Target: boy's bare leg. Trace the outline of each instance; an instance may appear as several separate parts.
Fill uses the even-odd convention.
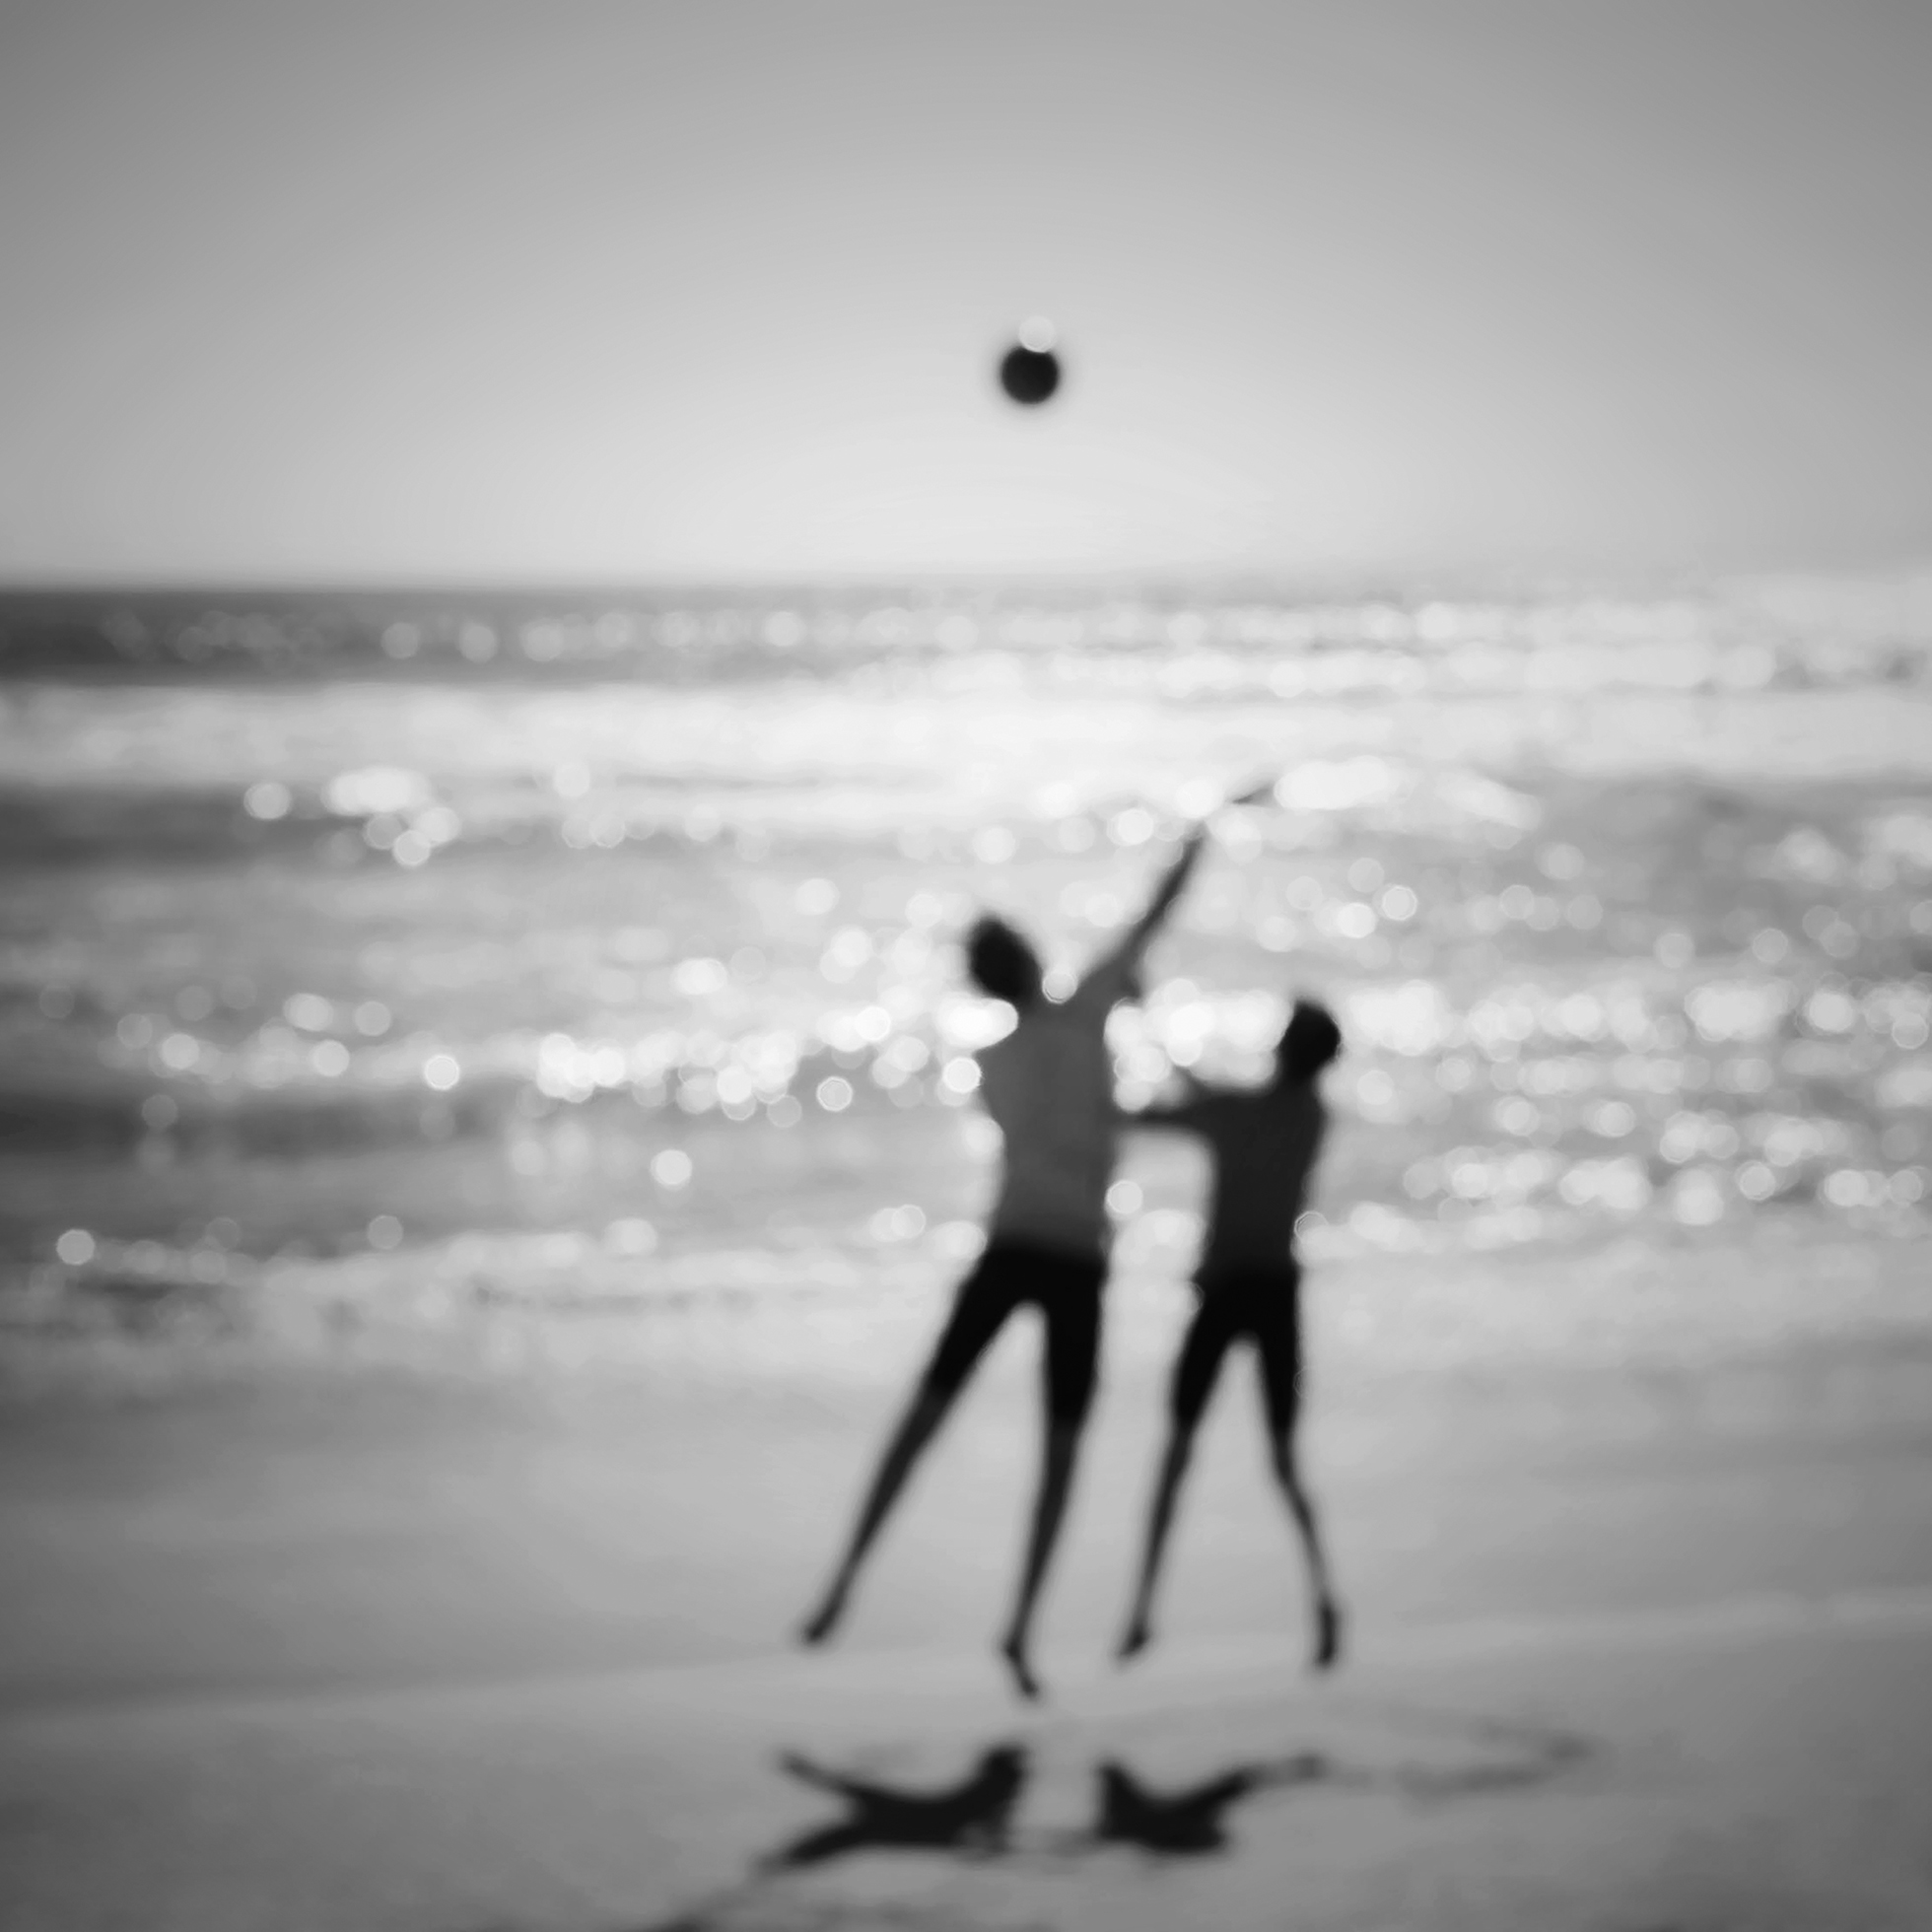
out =
[[[818,1609],[801,1627],[800,1639],[807,1644],[818,1644],[830,1636],[842,1617],[850,1590],[864,1558],[916,1464],[950,1407],[952,1392],[934,1390],[922,1384],[882,1454],[873,1482],[864,1499],[847,1551]]]
[[[1341,1613],[1333,1593],[1326,1560],[1312,1506],[1301,1484],[1295,1455],[1292,1425],[1270,1432],[1273,1467],[1299,1534],[1309,1573],[1315,1630],[1311,1659],[1314,1669],[1325,1670],[1337,1662],[1341,1647]]]
[[[1042,1689],[1029,1664],[1031,1628],[1037,1599],[1058,1539],[1070,1489],[1080,1431],[1079,1423],[1056,1420],[1048,1424],[1043,1449],[1043,1466],[1022,1574],[1012,1618],[1000,1647],[1022,1696],[1037,1700]]]
[[[1139,1578],[1127,1626],[1117,1650],[1118,1660],[1126,1662],[1145,1647],[1151,1636],[1151,1609],[1182,1481],[1189,1467],[1196,1432],[1211,1399],[1232,1335],[1225,1322],[1226,1304],[1204,1295],[1189,1325],[1175,1362],[1168,1401],[1169,1432],[1151,1503]]]
[[[1122,1663],[1137,1655],[1150,1641],[1152,1604],[1180,1485],[1191,1460],[1194,1426],[1177,1421],[1171,1425],[1152,1499],[1139,1575],[1128,1623],[1116,1652]]]

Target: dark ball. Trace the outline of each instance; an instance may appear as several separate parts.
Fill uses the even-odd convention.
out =
[[[1029,406],[1042,404],[1054,395],[1060,383],[1061,374],[1059,359],[1051,349],[1036,349],[1019,342],[1008,350],[1000,366],[1000,380],[1007,396],[1016,403]]]

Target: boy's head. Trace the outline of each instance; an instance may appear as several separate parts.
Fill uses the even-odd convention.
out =
[[[971,978],[982,991],[1022,1010],[1038,1002],[1041,996],[1042,967],[1031,945],[1013,927],[996,916],[985,915],[976,923],[966,938],[966,959]]]
[[[1340,1027],[1326,1007],[1313,1000],[1297,1000],[1276,1048],[1277,1078],[1283,1085],[1310,1079],[1338,1056],[1341,1045]]]

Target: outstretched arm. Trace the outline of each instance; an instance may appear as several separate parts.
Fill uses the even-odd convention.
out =
[[[849,1792],[848,1781],[838,1774],[795,1752],[787,1752],[780,1755],[779,1764],[791,1776],[819,1788],[840,1793]]]
[[[1136,962],[1167,918],[1199,861],[1208,839],[1208,826],[1205,820],[1190,828],[1182,842],[1181,849],[1160,878],[1145,910],[1131,929],[1120,949]]]
[[[1181,849],[1159,879],[1145,909],[1113,947],[1092,966],[1082,980],[1082,991],[1091,986],[1104,986],[1117,999],[1125,989],[1146,949],[1166,920],[1200,859],[1208,834],[1206,821],[1194,825],[1182,842]]]
[[[875,1784],[835,1771],[819,1764],[800,1754],[788,1752],[782,1755],[779,1761],[784,1771],[800,1781],[860,1805],[874,1805],[891,1802],[896,1795]]]
[[[1136,1111],[1114,1105],[1113,1116],[1116,1126],[1125,1129],[1139,1127],[1186,1129],[1198,1126],[1200,1104],[1210,1096],[1210,1089],[1185,1070],[1180,1075],[1182,1090],[1177,1098],[1164,1102],[1157,1102]]]

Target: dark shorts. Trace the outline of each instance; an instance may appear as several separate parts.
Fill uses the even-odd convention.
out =
[[[1199,1421],[1210,1398],[1224,1357],[1235,1342],[1245,1337],[1254,1342],[1270,1430],[1279,1436],[1292,1428],[1298,1410],[1300,1359],[1299,1305],[1300,1269],[1295,1262],[1205,1272],[1195,1281],[1200,1300],[1176,1363],[1170,1393],[1171,1414],[1177,1424],[1191,1428]]]
[[[1097,1257],[1090,1260],[1008,1244],[992,1244],[958,1287],[949,1318],[924,1377],[927,1391],[950,1397],[959,1390],[1008,1318],[1024,1303],[1039,1305],[1045,1324],[1044,1374],[1048,1412],[1054,1422],[1078,1425],[1090,1405],[1096,1379],[1101,1296],[1107,1265]]]

